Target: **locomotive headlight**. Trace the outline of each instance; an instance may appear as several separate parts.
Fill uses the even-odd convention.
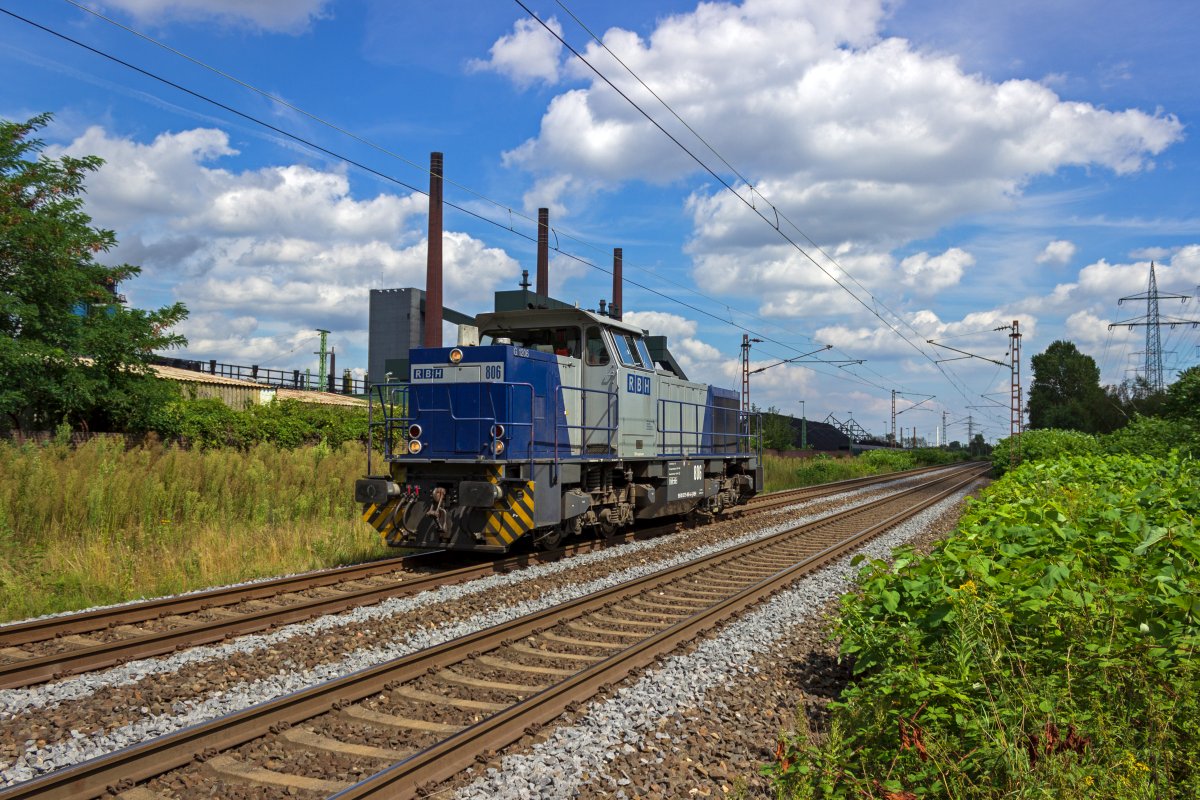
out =
[[[423,431],[419,424],[413,423],[408,430],[409,439],[419,439]]]
[[[490,432],[491,436],[495,439],[499,439],[503,437],[505,433],[504,426],[500,424],[496,424],[491,427]]]
[[[415,439],[409,441],[408,448],[409,453],[415,455],[420,453],[422,449],[422,443]]]
[[[503,453],[505,446],[504,442],[498,440],[494,442],[494,452],[497,456]]]
[[[463,352],[460,348],[455,348],[450,351],[449,356],[450,363],[456,365],[460,363],[463,357]]]

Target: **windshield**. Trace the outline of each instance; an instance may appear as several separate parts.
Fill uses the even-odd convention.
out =
[[[485,332],[481,339],[481,343],[495,343],[495,339],[508,338],[513,345],[547,353],[576,358],[580,357],[580,329],[571,325],[551,328],[518,330],[494,330]]]

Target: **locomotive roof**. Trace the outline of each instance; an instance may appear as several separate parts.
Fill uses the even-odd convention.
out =
[[[641,335],[644,331],[638,326],[590,311],[576,308],[564,309],[525,309],[484,313],[477,316],[475,322],[480,331],[497,330],[527,330],[554,326],[574,324],[578,325],[595,324],[615,330]]]

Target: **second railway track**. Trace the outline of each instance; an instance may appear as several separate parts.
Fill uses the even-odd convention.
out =
[[[742,544],[333,681],[46,776],[0,793],[0,798],[98,796],[107,793],[133,798],[209,796],[224,786],[253,785],[312,796],[340,792],[339,797],[407,796],[455,774],[478,757],[502,747],[581,701],[795,580],[974,481],[980,470],[955,470],[933,481],[764,538]]]
[[[463,566],[446,567],[441,553],[426,553],[143,602],[35,620],[0,627],[0,689],[21,687],[163,654],[297,622],[496,573],[510,571],[539,561],[555,560],[624,541],[660,535],[678,526],[673,524],[629,533],[615,541],[584,541],[556,551],[532,553]],[[761,495],[748,505],[735,509],[733,516],[765,512],[805,501],[921,475],[944,467],[930,467]]]

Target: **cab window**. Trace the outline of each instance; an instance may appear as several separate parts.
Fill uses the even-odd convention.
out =
[[[651,369],[654,369],[654,363],[651,357],[645,342],[641,337],[637,337],[635,340],[637,351],[641,358],[644,366]]]
[[[641,355],[638,352],[634,337],[629,334],[613,332],[613,338],[618,354],[623,365],[633,367],[645,367],[649,365],[643,363]]]
[[[601,366],[609,364],[610,357],[600,330],[599,326],[592,326],[587,329],[585,342],[586,362],[589,366]]]

